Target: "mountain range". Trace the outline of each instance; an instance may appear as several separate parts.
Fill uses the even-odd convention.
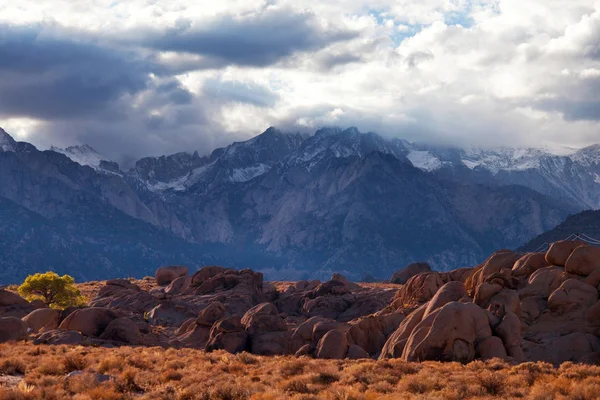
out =
[[[322,128],[313,135],[283,132],[271,127],[258,136],[202,155],[198,152],[142,158],[126,171],[87,145],[41,151],[29,143],[17,142],[0,128],[0,282],[18,281],[33,271],[52,269],[86,280],[123,276],[141,276],[152,273],[159,265],[179,263],[193,268],[208,264],[222,264],[238,268],[250,267],[263,272],[271,279],[321,278],[339,271],[357,280],[368,273],[382,279],[411,262],[426,261],[440,271],[475,264],[496,249],[506,247],[515,248],[559,224],[570,214],[589,208],[600,208],[600,148],[596,146],[559,155],[538,149],[473,149],[445,148],[385,138],[373,133],[361,133],[356,129]]]

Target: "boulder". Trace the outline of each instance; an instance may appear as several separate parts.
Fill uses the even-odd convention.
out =
[[[461,268],[444,273],[446,276],[445,281],[458,281],[464,283],[465,283],[468,278],[473,272],[474,268],[468,267],[463,267],[465,268]]]
[[[97,307],[90,308],[78,309],[67,316],[60,324],[59,329],[64,330],[72,330],[77,331],[86,336],[100,336],[109,323],[118,318],[118,315],[110,309]]]
[[[538,269],[546,267],[550,265],[546,260],[546,253],[528,253],[515,262],[512,268],[512,274],[517,277],[525,276],[529,276]]]
[[[196,324],[205,326],[212,327],[214,323],[220,320],[224,317],[226,312],[225,307],[222,303],[218,302],[211,302],[205,309],[201,311],[196,320]]]
[[[560,337],[553,341],[548,347],[552,352],[554,358],[553,362],[557,364],[569,361],[576,362],[584,358],[594,352],[600,351],[600,338],[593,335],[587,334],[580,332],[575,332],[568,335]]]
[[[327,320],[325,321],[317,322],[313,327],[312,337],[311,340],[316,343],[326,334],[330,331],[340,329],[341,325],[335,321]]]
[[[428,304],[423,304],[422,306],[415,310],[405,319],[401,322],[399,326],[388,338],[385,343],[380,356],[380,359],[393,358],[397,358],[401,357],[407,342],[414,329],[422,320]]]
[[[123,279],[114,279],[112,280],[108,280],[104,286],[100,290],[98,294],[99,298],[106,297],[115,296],[120,294],[125,291],[137,292],[141,291],[140,287],[134,284],[127,280]]]
[[[511,311],[507,311],[502,321],[495,329],[495,333],[501,338],[507,353],[510,356],[516,361],[520,362],[524,361],[524,355],[521,346],[521,323],[517,314]]]
[[[348,351],[349,345],[346,336],[343,332],[336,330],[332,330],[325,334],[320,340],[317,345],[316,353],[316,357],[322,359],[341,359],[345,358]]]
[[[82,344],[86,342],[86,338],[79,332],[70,330],[51,330],[43,333],[36,337],[33,344],[64,345],[77,345]]]
[[[192,277],[188,276],[180,276],[172,281],[165,289],[165,293],[171,295],[176,295],[181,294],[191,287]]]
[[[199,312],[199,306],[192,306],[188,303],[167,300],[162,302],[148,312],[147,316],[148,318],[148,322],[153,325],[175,327],[179,327],[187,320],[194,316],[197,317]]]
[[[520,309],[521,311],[520,315],[522,320],[530,324],[537,320],[545,309],[547,309],[547,300],[545,300],[539,296],[530,296],[532,297],[527,297],[521,300]]]
[[[193,286],[199,286],[206,281],[215,276],[223,274],[228,271],[232,271],[232,269],[218,266],[206,266],[203,267],[192,275],[192,280],[191,282]]]
[[[358,290],[362,288],[357,284],[348,280],[346,277],[338,273],[334,273],[331,278],[330,281],[334,281],[343,283],[346,286],[352,291],[353,290]]]
[[[26,323],[31,332],[36,333],[42,330],[52,330],[57,328],[59,324],[60,317],[60,313],[56,310],[49,308],[41,308],[34,311],[21,319]]]
[[[370,356],[362,347],[355,345],[350,345],[346,356],[349,359],[365,359],[370,358]]]
[[[29,302],[21,297],[17,294],[6,290],[0,289],[0,307],[3,307],[19,305],[29,305]]]
[[[272,332],[256,333],[251,335],[250,345],[252,353],[260,355],[283,355],[290,354],[290,346],[291,332],[287,331],[279,331],[275,332],[271,331]]]
[[[162,286],[166,286],[179,277],[184,276],[188,274],[188,268],[184,266],[168,266],[164,267],[158,268],[155,274],[155,278],[158,285]]]
[[[0,344],[9,341],[19,341],[27,339],[27,325],[21,319],[14,317],[2,317],[0,320]]]
[[[118,318],[111,321],[106,327],[100,337],[100,339],[120,342],[132,345],[137,345],[142,344],[143,338],[136,323],[127,318]]]
[[[553,291],[557,289],[561,284],[562,276],[564,272],[563,268],[551,266],[539,269],[532,274],[529,278],[526,286],[519,291],[519,296],[522,298],[533,296],[540,297],[547,299]]]
[[[194,319],[189,323],[184,324],[177,332],[177,341],[183,345],[188,347],[199,348],[206,348],[207,351],[211,351],[221,349],[234,353],[242,351],[247,348],[247,335],[243,330],[239,316],[232,316],[223,318],[217,321],[210,327],[207,325],[198,325]]]
[[[286,331],[287,327],[285,323],[279,315],[277,308],[271,303],[262,303],[252,308],[246,312],[242,318],[241,322],[247,332],[251,335],[258,333],[269,332]]]
[[[300,342],[309,342],[313,340],[313,331],[314,327],[317,323],[326,322],[335,323],[335,321],[330,319],[325,318],[316,316],[317,317],[312,317],[307,320],[294,329],[292,336],[292,340],[296,340]]]
[[[297,350],[294,355],[296,356],[294,357],[298,357],[310,355],[312,349],[310,344],[306,344]]]
[[[176,341],[170,342],[173,344],[179,344],[188,347],[198,349],[203,349],[207,344],[210,338],[211,327],[192,323],[187,328],[185,332],[177,336]]]
[[[593,246],[580,246],[575,248],[565,263],[565,271],[572,274],[586,277],[593,273],[596,270],[600,270],[600,248]]]
[[[586,243],[581,241],[559,241],[552,244],[547,252],[545,257],[548,264],[556,266],[564,267],[567,261],[571,254],[577,247],[586,245]]]
[[[492,297],[499,293],[503,288],[502,284],[494,283],[482,282],[484,283],[479,284],[475,290],[474,299],[475,303],[482,307],[486,307]]]
[[[214,323],[211,329],[211,336],[213,336],[217,333],[224,333],[243,332],[243,327],[241,321],[241,317],[236,315],[234,316],[226,317]]]
[[[423,361],[427,360],[469,362],[475,358],[475,345],[492,335],[486,312],[478,306],[472,303],[450,302],[424,318],[414,329],[405,346],[402,357],[406,361]]]
[[[548,306],[551,311],[560,314],[566,313],[578,308],[588,308],[594,305],[598,300],[598,290],[593,286],[581,281],[574,279],[568,279],[560,285],[560,287],[553,292],[548,299]]]
[[[246,350],[248,346],[248,336],[246,332],[219,332],[209,338],[209,340],[206,346],[206,351],[224,350],[230,353],[234,354],[242,352]]]
[[[392,307],[395,309],[403,308],[407,308],[421,304],[430,300],[437,292],[440,287],[445,283],[440,274],[436,272],[429,273],[424,273],[416,275],[409,279],[404,286],[400,288],[396,294]]]
[[[465,285],[469,294],[474,295],[476,289],[481,283],[486,282],[495,283],[490,277],[504,277],[504,279],[510,278],[514,264],[521,258],[521,254],[513,252],[509,250],[501,250],[492,254],[486,261],[486,262],[474,269],[472,273],[466,281]]]
[[[458,301],[462,299],[466,299],[471,300],[468,297],[464,283],[457,281],[453,281],[445,284],[441,287],[429,302],[424,314],[424,318],[432,312],[448,303],[455,301]]]
[[[428,263],[413,263],[394,273],[390,279],[388,283],[399,284],[404,284],[412,277],[416,275],[421,273],[432,272],[432,269]]]
[[[491,336],[484,339],[476,345],[476,352],[479,358],[485,360],[495,358],[507,359],[507,353],[503,343],[502,339],[496,336]]]
[[[387,336],[384,332],[384,327],[382,323],[382,317],[378,316],[372,315],[360,319],[348,329],[346,334],[349,344],[360,347],[369,357],[369,354],[374,355],[378,354],[385,344]]]

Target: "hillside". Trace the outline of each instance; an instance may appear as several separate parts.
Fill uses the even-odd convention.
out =
[[[586,211],[569,216],[565,221],[554,228],[536,237],[521,247],[519,251],[533,251],[540,248],[542,249],[547,248],[548,244],[559,240],[563,240],[569,238],[573,238],[577,235],[581,235],[581,240],[594,244],[600,245],[600,242],[597,242],[597,238],[600,238],[600,211]]]

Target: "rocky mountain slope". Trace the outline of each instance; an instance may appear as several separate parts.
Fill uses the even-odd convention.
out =
[[[570,238],[579,240],[594,245],[600,246],[600,241],[597,240],[600,238],[600,211],[594,211],[590,210],[569,216],[565,221],[554,228],[536,237],[521,247],[520,250],[525,251],[532,251],[538,249],[543,249],[549,246],[549,243]]]
[[[128,225],[140,230],[140,237],[167,235],[182,251],[177,255],[155,241],[150,248],[158,245],[156,257],[132,259],[117,268],[116,261],[101,269],[85,267],[86,278],[112,277],[127,273],[137,277],[147,270],[149,260],[159,265],[169,263],[208,259],[227,266],[256,268],[274,278],[324,277],[338,270],[357,280],[368,272],[382,278],[410,262],[425,261],[442,270],[476,264],[495,248],[516,246],[555,226],[578,208],[578,204],[544,195],[524,186],[509,183],[489,185],[479,179],[460,180],[444,175],[441,168],[423,168],[422,161],[429,153],[401,140],[387,140],[373,133],[362,134],[356,129],[326,128],[309,137],[298,134],[288,134],[271,128],[255,138],[216,150],[207,156],[187,153],[140,159],[130,171],[124,171],[86,146],[41,152],[28,143],[16,142],[4,131],[0,131],[0,197],[55,224],[75,226],[78,219],[97,221],[99,229],[93,224],[79,225],[77,235],[89,236],[91,242],[100,241],[96,232],[110,232],[115,241],[106,240],[106,249],[120,249],[126,236],[119,234],[107,215],[117,216],[121,226]],[[81,250],[77,241],[66,239],[72,253],[89,255],[84,265],[103,264],[101,251]],[[15,247],[24,237],[15,234],[0,251],[7,254],[16,253]],[[42,254],[50,244],[43,241],[32,241]]]
[[[563,149],[562,154],[557,154],[541,149],[500,148],[494,149],[470,149],[444,148],[415,144],[411,144],[407,155],[416,167],[442,178],[459,182],[478,183],[495,186],[519,185],[530,188],[566,204],[574,205],[579,211],[600,208],[600,147],[596,145],[579,150]]]

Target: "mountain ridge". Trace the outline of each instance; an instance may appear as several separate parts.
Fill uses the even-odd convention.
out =
[[[374,271],[383,277],[411,262],[428,260],[436,269],[445,270],[475,264],[496,248],[515,247],[559,223],[578,208],[516,184],[490,185],[475,180],[463,182],[417,168],[407,156],[414,145],[398,139],[389,140],[373,133],[361,133],[355,128],[325,128],[310,136],[284,132],[271,128],[254,138],[216,150],[203,157],[197,152],[142,158],[129,170],[106,170],[106,163],[93,168],[83,166],[57,151],[40,151],[25,142],[18,143],[14,152],[0,156],[0,196],[47,218],[74,217],[67,211],[75,206],[78,195],[101,207],[111,207],[126,215],[120,219],[133,218],[150,225],[139,229],[165,232],[203,249],[219,248],[212,260],[243,266],[245,260],[251,264],[264,262],[260,269],[279,278],[323,277],[334,272],[342,272],[356,279]],[[57,194],[54,181],[59,181],[71,189]],[[1,173],[15,168],[20,174]]]

